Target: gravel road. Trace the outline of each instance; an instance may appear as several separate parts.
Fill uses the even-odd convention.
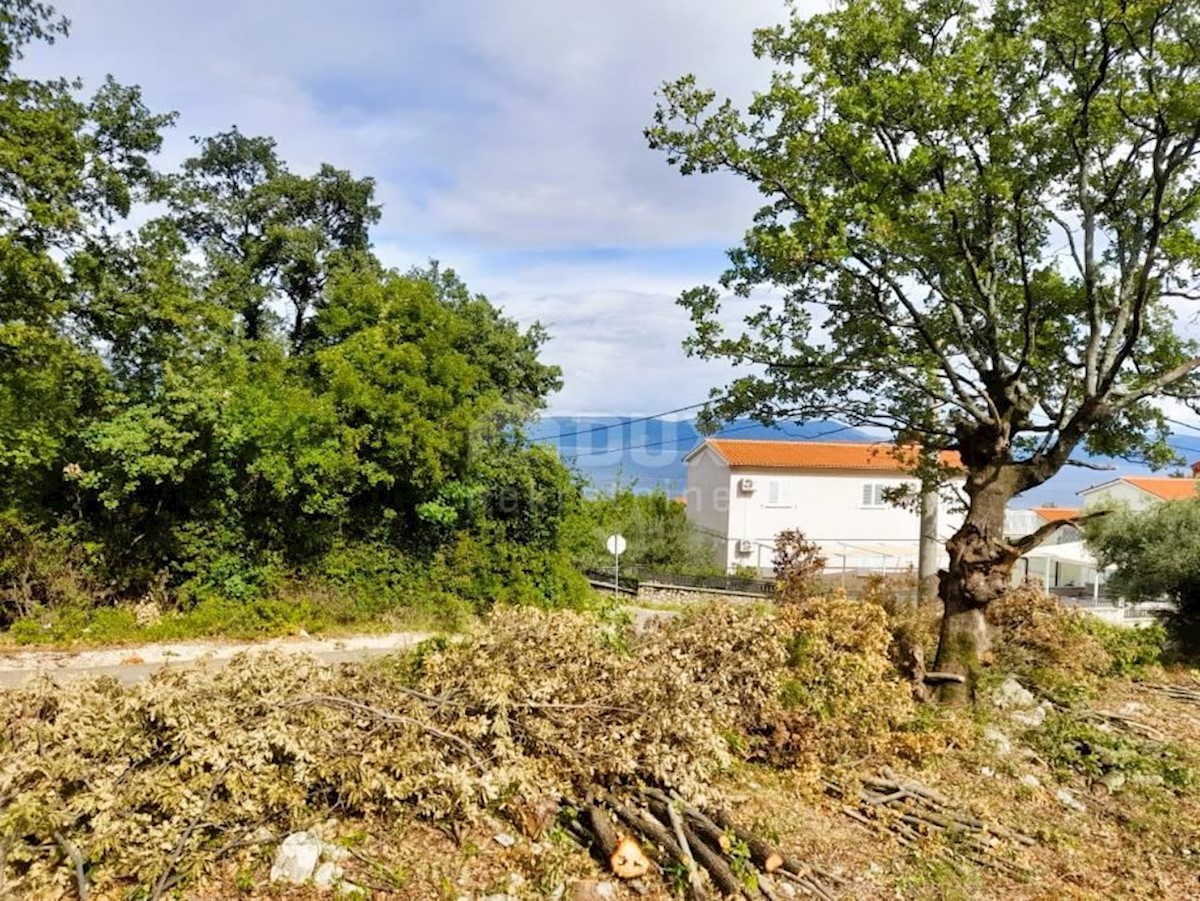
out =
[[[290,638],[248,643],[222,642],[188,642],[153,644],[132,647],[70,651],[26,649],[0,649],[0,689],[16,688],[28,684],[42,676],[49,676],[57,682],[108,675],[128,684],[145,678],[159,669],[174,667],[221,667],[239,653],[269,651],[290,654],[308,654],[322,662],[330,664],[368,659],[411,647],[432,636],[428,633],[400,632],[391,634],[334,638]]]

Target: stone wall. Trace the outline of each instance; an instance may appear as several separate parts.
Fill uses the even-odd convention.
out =
[[[638,600],[666,604],[701,603],[716,600],[761,601],[770,601],[768,596],[738,592],[728,592],[711,589],[696,589],[642,582],[638,588]]]

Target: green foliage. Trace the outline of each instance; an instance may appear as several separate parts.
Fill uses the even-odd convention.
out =
[[[1098,643],[1110,660],[1106,675],[1121,677],[1141,677],[1148,669],[1162,665],[1165,657],[1168,635],[1167,630],[1160,624],[1155,623],[1141,628],[1130,628],[1108,623],[1095,617],[1088,617],[1077,620],[1078,627]]]
[[[1200,500],[1187,499],[1160,504],[1141,512],[1118,510],[1090,520],[1085,525],[1086,539],[1102,562],[1116,568],[1109,581],[1110,586],[1131,601],[1166,599],[1175,603],[1176,611],[1167,621],[1179,653],[1193,656],[1200,648]]]
[[[312,608],[328,602],[332,621],[356,620],[409,604],[447,617],[509,601],[551,606],[580,602],[587,592],[568,566],[566,518],[577,508],[580,490],[554,455],[526,445],[522,430],[561,383],[559,370],[538,359],[547,335],[539,325],[523,328],[437,263],[405,273],[386,270],[372,254],[370,230],[381,216],[372,181],[325,164],[309,175],[290,172],[272,139],[229,131],[197,141],[197,153],[175,172],[158,172],[153,158],[173,117],[151,114],[136,91],[109,81],[88,101],[72,81],[27,81],[12,69],[25,43],[65,34],[65,27],[43,3],[19,3],[0,15],[0,130],[5,136],[0,183],[0,511],[0,623],[67,605],[59,623],[75,622],[91,603],[138,599],[156,585],[201,629],[221,615],[239,632],[272,631],[321,618]],[[135,210],[146,223],[130,232],[123,221],[145,200],[159,205]]]
[[[1200,43],[1200,7],[1193,3],[1128,3],[1033,0],[957,3],[940,0],[844,0],[813,16],[790,4],[786,23],[754,32],[752,48],[771,75],[744,110],[687,76],[664,85],[647,138],[683,174],[730,173],[750,183],[764,198],[719,283],[687,290],[679,299],[694,321],[688,351],[749,372],[714,394],[709,422],[750,414],[762,420],[835,418],[853,425],[888,427],[898,440],[924,446],[913,471],[929,489],[964,469],[968,514],[953,544],[945,587],[948,617],[992,603],[1012,562],[1012,548],[1001,540],[1003,510],[1011,498],[1052,478],[1079,450],[1135,458],[1163,467],[1177,458],[1160,398],[1200,399],[1200,343],[1177,329],[1177,301],[1194,297],[1200,269],[1200,141]],[[981,651],[972,632],[947,628],[941,661],[963,670]],[[960,452],[956,463],[932,456],[943,448]]]
[[[621,568],[635,574],[638,570],[698,574],[716,572],[712,537],[705,534],[687,517],[684,505],[669,498],[661,488],[649,493],[637,493],[634,485],[617,485],[610,494],[598,493],[585,500],[570,524],[572,553],[582,567],[603,570],[611,569],[612,557],[605,548],[605,539],[616,532],[627,538],[627,549],[621,560]]]
[[[1052,766],[1096,780],[1114,772],[1126,776],[1151,776],[1161,780],[1164,785],[1176,791],[1188,790],[1195,782],[1194,760],[1180,749],[1168,744],[1153,743],[1115,732],[1104,731],[1072,714],[1056,715],[1047,718],[1043,725],[1029,733],[1029,740]]]

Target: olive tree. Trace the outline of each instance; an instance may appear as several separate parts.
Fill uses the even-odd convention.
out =
[[[1200,207],[1200,5],[1193,2],[1110,0],[843,0],[826,13],[755,32],[754,53],[774,66],[769,82],[743,111],[689,77],[664,85],[648,140],[685,174],[727,172],[751,181],[765,198],[719,285],[688,290],[680,299],[695,321],[689,351],[744,364],[746,371],[713,406],[717,417],[751,413],[763,419],[829,417],[890,429],[898,439],[933,451],[957,450],[965,480],[965,520],[947,544],[951,564],[939,579],[945,609],[936,667],[969,678],[946,688],[946,700],[965,699],[988,638],[984,610],[1010,586],[1013,565],[1044,533],[1006,541],[1003,512],[1012,497],[1044,482],[1086,450],[1164,464],[1172,459],[1161,398],[1196,400],[1199,348],[1176,330],[1176,312],[1199,296],[1195,226]],[[923,467],[925,486],[947,476],[944,462]],[[727,307],[749,304],[739,327]]]

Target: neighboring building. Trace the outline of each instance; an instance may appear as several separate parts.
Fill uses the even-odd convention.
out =
[[[1123,505],[1134,511],[1144,510],[1164,501],[1192,498],[1197,496],[1197,488],[1200,484],[1200,461],[1192,466],[1193,477],[1175,476],[1171,477],[1124,476],[1086,488],[1079,492],[1088,508],[1100,508],[1115,505]]]
[[[829,570],[893,570],[916,566],[920,532],[918,512],[894,506],[884,498],[888,489],[917,484],[911,473],[912,448],[898,450],[894,445],[834,442],[751,440],[709,438],[684,457],[687,468],[687,515],[704,533],[714,538],[717,565],[728,571],[747,566],[768,573],[772,567],[775,536],[787,529],[798,529],[821,546]],[[943,502],[939,511],[939,538],[945,540],[961,522],[961,513],[952,513]],[[942,457],[950,466],[959,462],[955,453]]]
[[[1005,537],[1010,540],[1022,538],[1035,532],[1040,528],[1052,522],[1061,522],[1072,519],[1080,515],[1081,511],[1076,508],[1062,508],[1054,506],[1044,506],[1027,509],[1010,509],[1006,511],[1005,524]],[[1083,538],[1077,526],[1070,524],[1062,526],[1051,535],[1043,544],[1060,544],[1076,542]]]

